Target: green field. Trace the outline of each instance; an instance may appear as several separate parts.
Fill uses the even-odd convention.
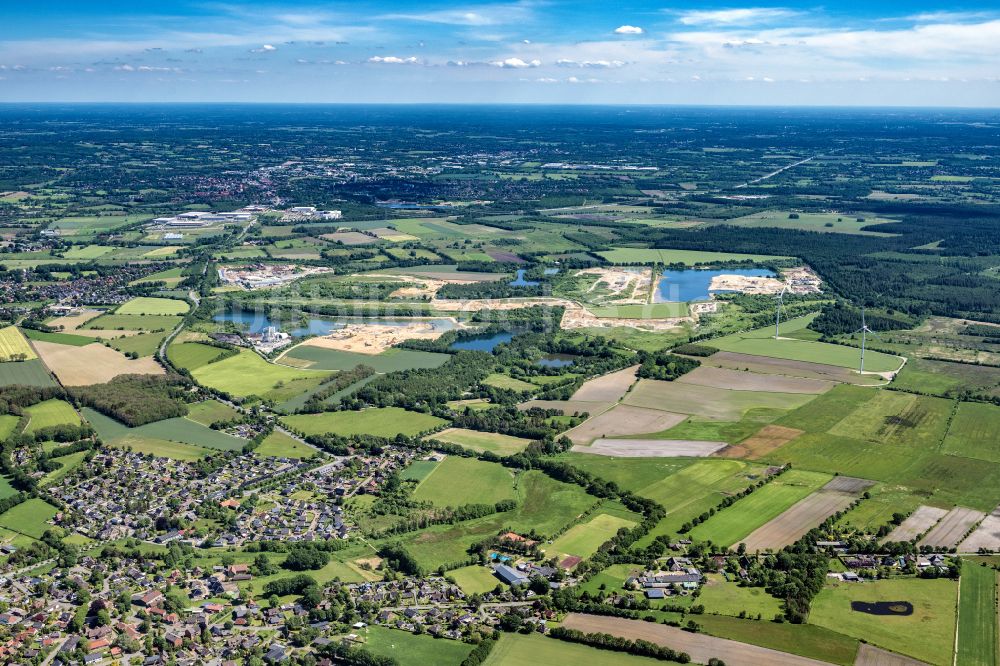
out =
[[[731,423],[743,420],[745,415],[752,410],[769,410],[792,409],[806,404],[815,398],[814,394],[736,390],[691,384],[683,382],[672,382],[641,378],[622,401],[626,404],[690,415],[700,419],[722,421]]]
[[[688,304],[681,302],[666,302],[641,305],[609,305],[586,308],[597,317],[602,318],[654,319],[684,317],[688,315]]]
[[[753,644],[842,666],[853,666],[858,648],[858,641],[836,631],[810,624],[775,623],[764,616],[761,621],[749,620],[723,615],[704,614],[696,620],[703,626],[706,633],[716,636]]]
[[[46,530],[54,528],[46,522],[53,518],[58,511],[55,507],[38,498],[32,498],[19,504],[0,515],[0,527],[37,539],[41,537]]]
[[[998,652],[997,593],[997,573],[993,568],[966,560],[963,564],[960,585],[960,598],[958,620],[958,646],[957,663],[966,666],[995,666],[1000,660]]]
[[[56,484],[81,464],[89,451],[81,451],[67,455],[52,459],[62,464],[62,467],[46,474],[40,481],[41,486]]]
[[[149,331],[172,331],[182,320],[181,316],[159,315],[117,314],[105,314],[89,321],[77,330],[126,330]]]
[[[630,248],[613,248],[615,249],[596,253],[612,264],[683,264],[690,265],[734,261],[770,261],[784,259],[788,257],[762,255],[740,254],[717,252],[661,249]]]
[[[154,355],[168,332],[160,332],[120,337],[110,341],[111,347],[123,353],[133,352],[140,357],[146,357]]]
[[[705,606],[707,613],[718,613],[724,615],[737,616],[745,610],[747,617],[753,618],[759,614],[762,619],[770,619],[783,612],[782,602],[769,594],[763,587],[742,586],[734,582],[727,581],[721,574],[709,574],[706,583],[702,588],[697,601]]]
[[[19,384],[29,386],[43,387],[56,385],[46,366],[39,358],[27,361],[0,363],[0,386]]]
[[[24,432],[32,433],[44,428],[60,425],[80,425],[80,417],[70,404],[58,399],[51,399],[24,409],[24,411],[30,418]]]
[[[926,580],[913,578],[901,578],[860,583],[829,582],[813,602],[809,618],[810,623],[861,639],[877,646],[937,665],[943,666],[952,664],[956,619],[956,595],[958,585],[953,581],[945,579]],[[852,610],[851,601],[875,602],[884,601],[908,601],[914,605],[914,613],[908,616],[888,615],[876,616]],[[995,614],[990,620],[996,624]]]
[[[955,363],[911,357],[892,382],[892,386],[921,393],[927,393],[939,395],[954,394],[967,390],[977,391],[988,390],[1000,384],[1000,368],[973,365],[966,363]]]
[[[860,349],[845,346],[791,338],[786,337],[805,327],[816,315],[810,315],[789,320],[782,323],[779,329],[782,337],[774,340],[774,327],[768,327],[711,339],[709,344],[722,350],[732,352],[816,363],[854,369],[859,367]],[[865,372],[889,372],[899,370],[903,360],[899,357],[868,350],[865,356]]]
[[[496,388],[520,392],[532,391],[537,389],[536,385],[511,377],[512,376],[496,373],[492,373],[483,380],[482,384]]]
[[[268,435],[254,451],[257,455],[300,459],[312,457],[317,453],[315,449],[300,442],[279,431],[275,431]]]
[[[25,328],[22,332],[28,339],[38,341],[49,342],[73,346],[84,346],[95,342],[96,338],[64,333],[39,331]]]
[[[86,246],[76,246],[64,252],[63,256],[68,259],[95,259],[116,249],[108,246],[94,245],[88,245]]]
[[[468,595],[477,594],[483,594],[491,591],[497,587],[500,583],[499,579],[495,576],[492,569],[477,564],[448,571],[448,575],[454,578],[459,587]]]
[[[25,361],[38,358],[37,356],[19,329],[14,326],[8,326],[0,329],[0,362],[12,362]]]
[[[186,418],[206,426],[211,426],[212,423],[220,421],[230,421],[241,417],[240,413],[228,405],[216,400],[211,399],[196,403],[188,406],[188,413]]]
[[[366,409],[362,411],[345,411],[285,416],[281,420],[289,427],[306,435],[333,434],[343,436],[366,434],[382,437],[394,437],[400,433],[412,436],[437,427],[445,423],[443,419],[430,415],[409,411],[396,407]]]
[[[783,210],[772,210],[726,220],[722,224],[751,228],[770,227],[829,233],[862,234],[869,235],[886,235],[876,231],[862,231],[863,227],[894,222],[895,220],[875,216],[868,214],[856,214],[796,212],[797,219],[790,219],[789,214],[793,211]]]
[[[0,476],[0,500],[1,500],[14,495],[18,492],[10,483],[10,478],[6,476]]]
[[[399,473],[402,480],[411,480],[419,483],[432,473],[437,467],[439,462],[435,460],[415,460]]]
[[[958,406],[943,443],[942,449],[943,453],[1000,463],[1000,450],[997,446],[997,434],[1000,429],[1000,407],[988,404],[961,402]]]
[[[4,441],[13,433],[16,426],[20,419],[15,415],[3,414],[5,415],[0,415],[0,442]]]
[[[425,666],[431,664],[446,666],[458,666],[475,646],[466,643],[445,639],[436,639],[426,634],[420,635],[384,627],[370,626],[359,632],[365,641],[364,648],[374,654],[394,659],[401,666]]]
[[[297,360],[296,366],[320,370],[349,370],[360,364],[368,365],[381,373],[420,368],[437,368],[450,358],[450,354],[444,354],[392,348],[380,354],[373,355],[327,349],[306,345],[301,345],[289,350],[280,361],[290,365]]]
[[[749,495],[739,500],[691,530],[690,538],[700,541],[711,541],[715,544],[723,546],[732,545],[816,490],[831,479],[831,475],[792,469]]]
[[[238,450],[247,442],[210,429],[186,418],[177,418],[151,423],[135,428],[131,428],[90,408],[83,408],[84,416],[105,443],[121,448],[130,447],[137,451],[167,457],[188,460],[203,457],[210,452],[209,447],[219,450]]]
[[[652,658],[633,656],[626,653],[600,649],[580,644],[557,640],[536,634],[526,635],[504,633],[485,662],[483,666],[528,666],[572,664],[574,666],[650,666],[664,663]]]
[[[437,464],[433,471],[420,481],[413,493],[413,499],[420,501],[428,501],[437,506],[450,506],[455,507],[466,504],[492,504],[502,500],[515,498],[514,482],[516,477],[511,471],[499,464],[480,461],[474,458],[466,458],[451,455]]]
[[[174,365],[192,372],[205,365],[228,353],[227,350],[210,345],[193,342],[187,342],[176,344],[171,344],[167,349],[167,356],[170,362]]]
[[[601,544],[607,541],[617,533],[620,528],[632,529],[637,524],[637,520],[631,520],[615,515],[598,512],[584,522],[573,526],[552,543],[544,546],[547,557],[556,554],[560,556],[573,555],[586,559],[596,553]]]
[[[121,305],[115,310],[115,314],[120,315],[182,315],[189,311],[189,305],[185,302],[180,300],[148,297],[136,297]]]
[[[183,280],[182,267],[175,267],[154,273],[132,283],[133,284],[141,284],[156,281],[163,281],[167,287],[171,287],[176,286],[179,282]]]
[[[230,394],[239,398],[245,398],[252,395],[278,400],[287,398],[313,387],[329,374],[327,373],[296,369],[267,362],[252,351],[241,349],[238,354],[220,361],[199,367],[192,371],[192,376],[201,384]]]
[[[453,428],[434,434],[431,438],[441,441],[456,444],[468,449],[480,452],[489,451],[501,456],[512,455],[524,450],[530,442],[530,440],[497,433],[491,433],[457,428]]]

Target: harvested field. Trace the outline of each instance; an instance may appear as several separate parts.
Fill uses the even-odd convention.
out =
[[[670,429],[685,420],[688,416],[659,410],[620,404],[609,410],[591,418],[566,433],[574,444],[585,445],[597,438],[604,438],[625,435],[637,435],[655,433]]]
[[[863,642],[860,644],[854,666],[926,666],[925,662],[884,650]]]
[[[609,456],[632,457],[706,457],[727,446],[726,442],[718,442],[686,440],[599,439],[590,446],[575,446],[570,449],[574,452]]]
[[[886,537],[885,542],[908,542],[926,532],[943,518],[949,512],[944,509],[928,506],[920,506]]]
[[[574,401],[603,402],[607,401],[615,402],[621,399],[629,388],[636,380],[637,365],[625,369],[607,374],[585,382],[570,398]]]
[[[550,400],[529,400],[518,405],[518,409],[525,411],[534,407],[545,409],[560,410],[565,415],[570,415],[586,413],[594,415],[598,414],[608,409],[612,403],[603,402],[564,401]]]
[[[753,460],[763,457],[799,436],[804,431],[793,428],[775,425],[767,425],[755,434],[731,448],[736,450],[742,455],[727,455],[727,457],[743,457]]]
[[[333,242],[351,246],[370,244],[379,241],[375,237],[359,232],[337,232],[333,233],[320,235],[320,238]]]
[[[119,352],[96,343],[80,347],[37,341],[35,346],[41,358],[64,386],[80,386],[107,382],[121,374],[164,375],[164,369],[150,357],[130,360]]]
[[[957,551],[965,553],[977,553],[980,548],[992,551],[1000,550],[1000,507],[997,507],[991,514],[987,516],[977,528],[963,541],[958,545]]]
[[[811,529],[836,513],[846,508],[866,489],[872,486],[873,482],[867,480],[841,476],[834,478],[819,490],[800,501],[775,518],[758,528],[743,540],[748,552],[757,552],[767,549],[778,550],[796,542]]]
[[[706,366],[702,366],[676,380],[681,383],[742,391],[757,391],[790,393],[821,394],[831,389],[835,384],[831,381],[781,375],[772,375]]]
[[[875,376],[860,376],[851,369],[803,361],[776,358],[726,351],[718,351],[710,357],[699,359],[703,365],[768,374],[783,375],[845,383],[864,384],[882,383],[885,379]]]
[[[690,655],[692,662],[705,664],[712,658],[720,659],[728,666],[758,666],[765,663],[771,666],[829,666],[825,662],[736,641],[690,632],[666,625],[612,617],[570,613],[561,626],[587,633],[605,633],[632,640],[646,640]]]
[[[47,322],[49,326],[57,327],[62,327],[63,331],[71,333],[92,319],[105,313],[103,310],[91,309],[80,309],[76,314],[57,317]]]
[[[739,421],[747,410],[756,408],[795,409],[814,399],[814,395],[797,393],[774,393],[731,390],[697,385],[646,379],[641,379],[636,386],[625,396],[624,403],[637,406],[699,416],[705,419],[723,421]]]
[[[976,510],[962,507],[956,507],[945,515],[937,525],[922,539],[918,542],[918,546],[930,546],[934,548],[950,548],[956,546],[973,526],[983,520],[985,513]]]
[[[24,336],[18,328],[14,326],[10,326],[0,329],[0,361],[6,362],[31,360],[37,358],[35,353]]]

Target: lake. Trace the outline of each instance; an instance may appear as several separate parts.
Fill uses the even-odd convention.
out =
[[[454,328],[454,323],[449,319],[371,319],[356,317],[322,318],[315,317],[308,319],[305,326],[299,326],[296,319],[296,328],[285,330],[279,320],[273,320],[264,313],[246,310],[232,310],[215,315],[212,320],[222,323],[231,322],[246,328],[248,332],[253,334],[260,333],[269,326],[274,326],[294,337],[302,337],[312,335],[326,335],[349,324],[365,323],[401,327],[419,321],[427,321],[437,331],[446,331]]]
[[[500,332],[490,335],[478,336],[457,341],[449,345],[449,349],[454,350],[484,351],[488,352],[492,352],[497,345],[508,342],[515,336],[510,332]]]
[[[691,269],[689,270],[665,270],[662,274],[654,298],[654,302],[683,302],[709,300],[712,293],[726,293],[722,291],[713,291],[709,289],[713,278],[722,275],[738,275],[750,277],[775,277],[774,273],[767,269],[747,269],[707,270]]]
[[[524,280],[525,269],[517,269],[515,279],[508,284],[514,286],[536,286],[540,283],[538,281]]]
[[[554,353],[552,354],[548,354],[535,361],[536,365],[556,368],[565,367],[571,365],[575,362],[575,355]]]

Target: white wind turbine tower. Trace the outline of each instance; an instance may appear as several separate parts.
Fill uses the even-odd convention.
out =
[[[866,340],[867,334],[877,335],[873,330],[868,327],[865,316],[865,307],[863,304],[862,309],[862,326],[854,332],[856,334],[860,332],[862,335],[862,341],[860,357],[860,363],[859,374],[863,374],[864,370],[864,360],[866,348]]]
[[[777,341],[779,337],[779,330],[781,315],[783,308],[783,297],[788,289],[787,283],[783,288],[776,300],[775,333],[774,337]]]

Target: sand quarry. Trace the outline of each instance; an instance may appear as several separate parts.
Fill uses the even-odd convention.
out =
[[[435,328],[430,321],[415,321],[402,326],[360,323],[356,324],[347,324],[344,328],[338,329],[326,336],[308,339],[303,345],[350,352],[376,355],[405,340],[419,339],[424,340],[436,339],[445,333],[444,329]],[[453,318],[452,323],[458,325]]]

